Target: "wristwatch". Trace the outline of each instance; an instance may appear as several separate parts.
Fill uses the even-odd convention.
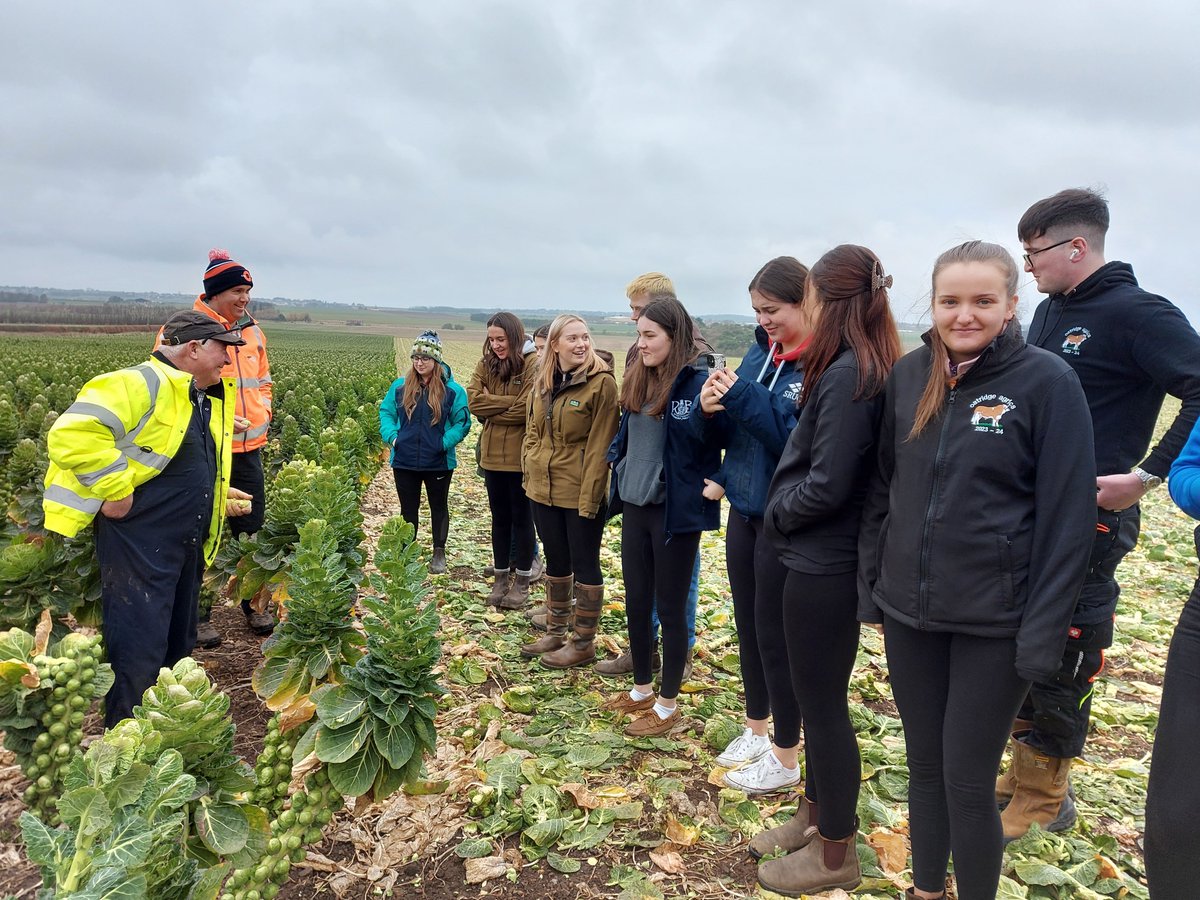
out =
[[[1145,493],[1161,485],[1164,481],[1161,477],[1154,475],[1141,468],[1136,466],[1131,469],[1131,473],[1137,476],[1143,484]]]

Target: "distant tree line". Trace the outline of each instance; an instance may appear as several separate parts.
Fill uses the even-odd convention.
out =
[[[158,326],[182,307],[176,304],[156,303],[140,298],[129,300],[114,295],[102,303],[47,302],[37,298],[14,300],[11,292],[0,293],[0,324],[37,324],[94,327],[115,325]],[[271,303],[251,302],[250,315],[262,321],[312,321],[307,313],[286,315]]]
[[[742,356],[754,340],[755,325],[726,322],[709,322],[702,319],[696,319],[703,335],[712,347],[714,351],[732,356]]]

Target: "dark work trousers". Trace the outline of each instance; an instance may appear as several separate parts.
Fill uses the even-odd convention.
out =
[[[1115,575],[1118,565],[1136,544],[1140,528],[1140,510],[1136,505],[1120,512],[1098,510],[1098,530],[1092,553],[1090,568],[1079,597],[1065,649],[1061,668],[1051,682],[1032,684],[1018,717],[1033,722],[1032,731],[1023,741],[1046,755],[1057,758],[1073,758],[1082,754],[1088,731],[1095,680],[1105,664],[1103,650],[1111,646],[1113,635],[1113,617],[1120,591]]]
[[[797,747],[800,735],[800,713],[793,688],[784,623],[783,599],[788,570],[779,560],[777,552],[763,536],[763,518],[747,518],[731,510],[726,531],[727,573],[731,589],[748,719],[764,720],[772,716],[774,742],[781,748]]]
[[[210,526],[217,467],[216,452],[204,415],[193,414],[181,448],[160,474],[135,489],[130,513],[116,521],[98,513],[95,524],[96,550],[100,568],[103,619],[102,630],[108,659],[116,679],[106,697],[105,724],[106,728],[131,715],[146,689],[155,683],[160,668],[169,667],[190,654],[195,643],[199,586],[204,567],[203,546]]]
[[[243,516],[229,517],[228,521],[231,533],[235,538],[243,534],[252,535],[262,528],[265,515],[265,480],[260,448],[249,452],[233,453],[231,457],[230,487],[252,494],[252,512]]]
[[[819,832],[833,841],[854,834],[861,772],[859,748],[849,712],[848,690],[859,641],[860,627],[857,617],[857,574],[853,571],[844,574],[816,575],[788,571],[784,588],[782,629],[785,634],[792,683],[803,723],[806,783],[805,795],[818,805]],[[760,621],[760,637],[765,629]]]
[[[1001,820],[995,797],[995,779],[1015,714],[1030,683],[1019,678],[1015,669],[1016,639],[980,637],[958,633],[919,631],[885,616],[885,646],[891,686],[904,728],[910,778],[908,799],[915,888],[930,892],[942,891],[952,852],[959,900],[994,900],[1000,876],[1003,849]]]
[[[394,468],[393,473],[403,518],[417,529],[418,525],[422,485],[424,485],[429,505],[433,548],[445,548],[447,540],[449,527],[449,514],[448,499],[452,475],[452,470],[422,471]]]
[[[1153,748],[1146,805],[1145,860],[1150,893],[1153,900],[1190,900],[1197,895],[1194,861],[1200,842],[1200,782],[1195,769],[1196,748],[1200,745],[1200,583],[1198,579],[1183,610],[1171,641],[1165,672],[1160,713]],[[1197,548],[1200,555],[1200,531],[1196,531]]]
[[[677,698],[689,647],[686,608],[691,573],[698,550],[700,533],[673,534],[668,542],[665,527],[665,506],[661,504],[642,506],[625,502],[623,509],[621,547],[626,597],[626,611],[636,684],[649,684],[652,678],[651,657],[653,648],[652,613],[656,604],[661,628],[662,652],[662,668],[659,695],[666,700]]]
[[[261,455],[261,447],[252,451],[231,454],[231,467],[230,486],[252,495],[251,513],[243,516],[231,516],[227,519],[232,537],[236,539],[243,534],[252,535],[262,528],[265,516],[265,479]],[[244,613],[249,616],[252,612],[249,600],[243,600],[241,604]],[[201,621],[208,621],[210,613],[207,609],[201,612]]]
[[[489,501],[492,521],[492,533],[493,562],[496,569],[508,569],[510,548],[515,539],[516,547],[516,569],[524,571],[531,569],[535,539],[531,506],[522,486],[522,473],[484,470],[484,479]]]
[[[574,576],[576,582],[587,585],[600,585],[603,581],[600,565],[600,549],[606,518],[603,506],[593,519],[581,517],[577,510],[551,506],[531,501],[538,533],[542,535],[545,573],[553,577]]]

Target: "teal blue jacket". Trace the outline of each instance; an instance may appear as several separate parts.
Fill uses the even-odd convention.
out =
[[[410,418],[403,406],[404,377],[396,379],[388,390],[381,404],[379,414],[381,438],[392,448],[390,464],[393,468],[420,471],[439,471],[455,469],[457,462],[454,448],[465,439],[471,427],[465,389],[454,380],[449,366],[442,362],[446,390],[439,419],[434,424],[429,404],[423,396],[417,403]]]

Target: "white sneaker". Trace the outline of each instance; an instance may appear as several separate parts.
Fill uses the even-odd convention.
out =
[[[769,737],[765,735],[757,735],[747,726],[743,734],[733,739],[716,759],[716,764],[722,767],[730,768],[759,759],[772,748],[772,743]]]
[[[758,759],[723,775],[727,785],[750,794],[758,794],[769,793],[797,785],[801,779],[800,768],[788,769],[783,766],[773,752],[768,752]]]

